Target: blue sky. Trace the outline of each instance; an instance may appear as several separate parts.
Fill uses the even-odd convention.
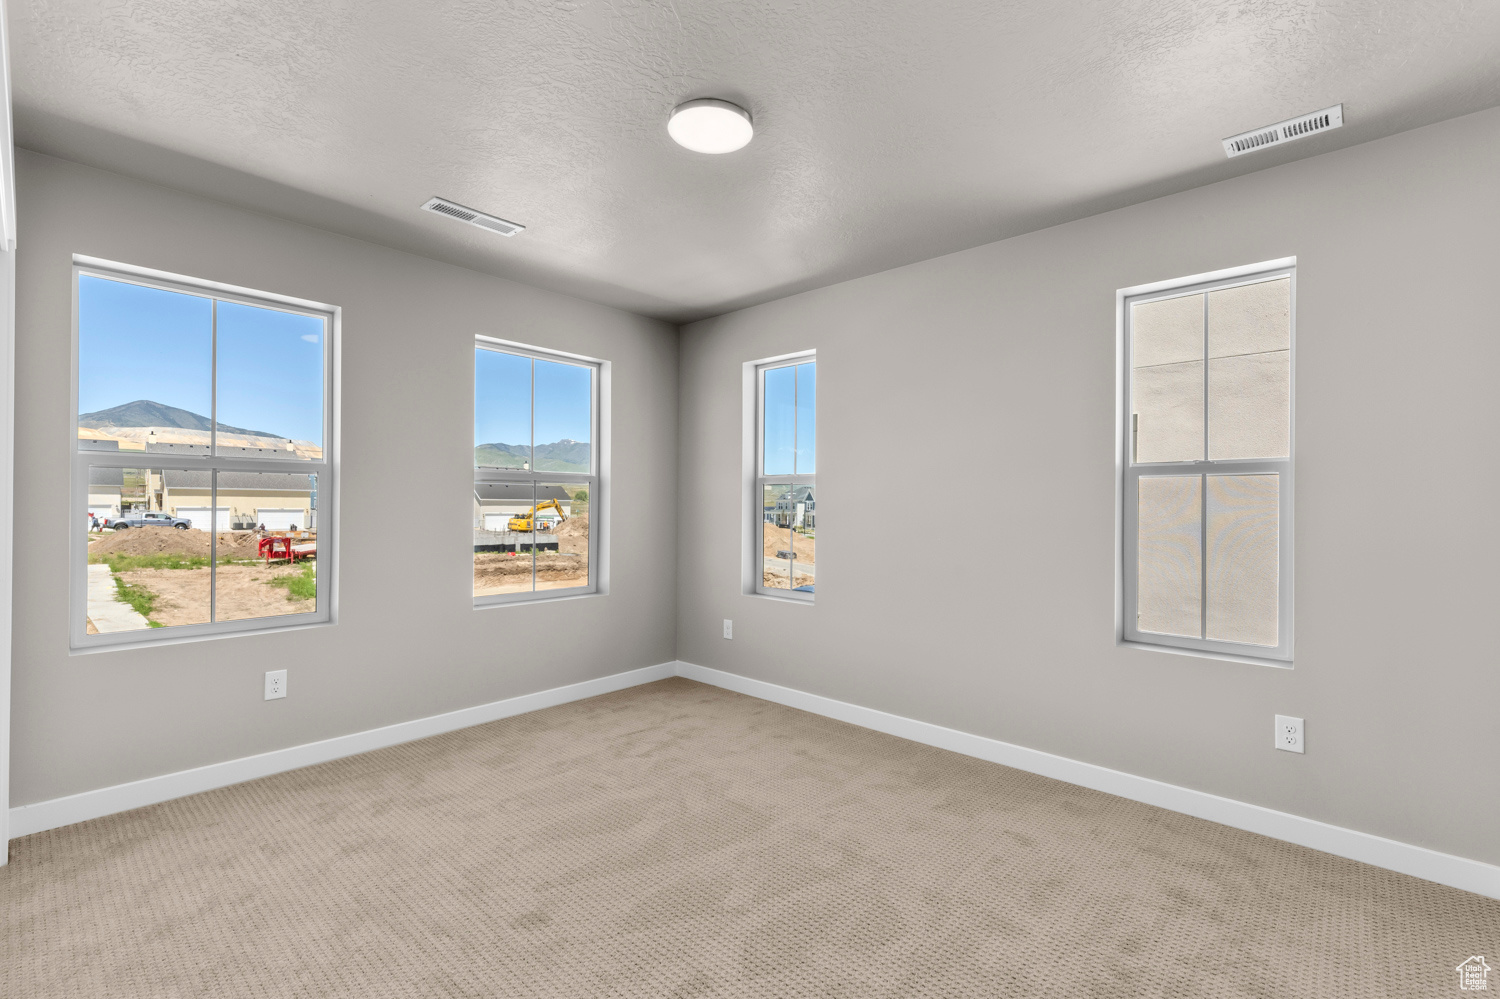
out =
[[[767,369],[764,374],[763,429],[764,475],[813,474],[816,469],[816,361]]]
[[[79,413],[95,412],[137,400],[150,400],[209,417],[212,404],[213,321],[211,299],[81,275],[79,287]],[[220,301],[218,324],[219,346],[218,423],[322,444],[324,321],[319,318]]]
[[[591,367],[541,360],[477,347],[475,354],[475,445],[494,443],[527,446],[532,443],[531,416],[532,367],[535,363],[536,417],[535,444],[547,444],[566,439],[590,443],[591,417]]]

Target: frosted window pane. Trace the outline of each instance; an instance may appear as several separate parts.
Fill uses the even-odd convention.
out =
[[[1279,476],[1264,474],[1239,476],[1209,475],[1206,502],[1208,518],[1207,557],[1207,638],[1267,646],[1278,645]]]
[[[1142,367],[1202,359],[1204,350],[1203,294],[1197,294],[1132,306],[1132,365]]]
[[[1281,350],[1209,359],[1209,458],[1214,459],[1282,458],[1289,456],[1290,418],[1290,351]]]
[[[1208,309],[1208,354],[1209,358],[1290,349],[1290,284],[1289,279],[1282,279],[1220,290],[1209,294]]]
[[[1165,364],[1135,369],[1132,392],[1133,414],[1135,422],[1135,462],[1191,461],[1203,458],[1203,360],[1189,362]]]
[[[1209,459],[1278,458],[1289,456],[1290,416],[1290,282],[1286,278],[1212,292],[1208,299],[1209,409]]]
[[[1202,594],[1201,563],[1201,476],[1152,476],[1139,479],[1137,626],[1140,631],[1197,638],[1201,637]]]
[[[1131,324],[1132,404],[1135,437],[1134,460],[1140,462],[1182,461],[1203,459],[1203,419],[1204,295],[1197,294],[1132,306]]]

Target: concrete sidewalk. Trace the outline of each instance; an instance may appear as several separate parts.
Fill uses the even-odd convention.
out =
[[[129,605],[118,599],[116,585],[110,567],[104,564],[89,564],[88,572],[87,616],[99,633],[104,634],[148,629],[149,622]]]

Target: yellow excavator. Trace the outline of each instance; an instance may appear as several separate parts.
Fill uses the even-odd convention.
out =
[[[556,511],[560,521],[565,521],[567,517],[560,503],[554,499],[550,499],[535,505],[529,513],[511,517],[508,522],[508,531],[527,533],[533,532],[536,515],[544,509],[550,508]]]

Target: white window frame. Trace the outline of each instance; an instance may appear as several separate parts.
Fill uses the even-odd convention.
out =
[[[753,519],[751,530],[753,540],[747,563],[751,594],[809,603],[815,603],[816,592],[799,592],[789,589],[771,588],[764,586],[764,487],[771,483],[788,483],[794,488],[800,485],[813,486],[816,495],[815,474],[764,475],[764,392],[766,371],[816,361],[816,350],[808,350],[751,363],[754,381],[753,433],[754,437],[753,470],[749,508]],[[816,448],[816,420],[813,443]]]
[[[70,651],[75,654],[328,625],[336,622],[338,511],[338,373],[341,312],[340,307],[81,255],[73,255],[72,282],[71,450],[72,458],[70,517]],[[79,444],[79,278],[86,275],[198,297],[314,317],[324,321],[323,456],[320,460],[249,458],[217,454],[217,307],[213,307],[214,347],[210,387],[211,453],[207,455],[166,454],[143,451],[98,451],[82,449]],[[94,635],[87,635],[87,541],[76,528],[88,513],[89,467],[289,473],[317,475],[317,562],[315,611],[281,617],[257,618]],[[217,530],[211,533],[211,613],[216,610]],[[217,474],[210,475],[210,509],[218,509]]]
[[[1294,593],[1294,481],[1296,426],[1296,258],[1290,257],[1117,291],[1117,315],[1116,638],[1119,645],[1290,669],[1293,663]],[[1252,459],[1138,463],[1134,462],[1131,389],[1131,307],[1137,304],[1253,284],[1285,277],[1289,280],[1290,310],[1290,398],[1288,458],[1282,459]],[[1142,474],[1235,474],[1275,473],[1279,476],[1278,645],[1273,647],[1143,632],[1136,627],[1138,484]],[[1204,435],[1208,434],[1208,397],[1205,384],[1204,407]],[[1200,560],[1206,587],[1207,558]],[[1207,545],[1206,525],[1199,533]]]
[[[589,498],[589,584],[584,586],[472,597],[475,609],[605,593],[603,582],[602,539],[607,523],[604,471],[607,467],[605,424],[601,402],[606,401],[609,362],[596,358],[512,342],[476,334],[474,348],[521,356],[536,360],[566,363],[591,368],[591,470],[587,473],[485,468],[474,466],[474,486],[484,483],[530,483],[534,484],[575,483],[587,487]],[[535,432],[535,370],[532,366],[531,421],[533,439]],[[533,561],[533,588],[536,582],[536,569]]]

